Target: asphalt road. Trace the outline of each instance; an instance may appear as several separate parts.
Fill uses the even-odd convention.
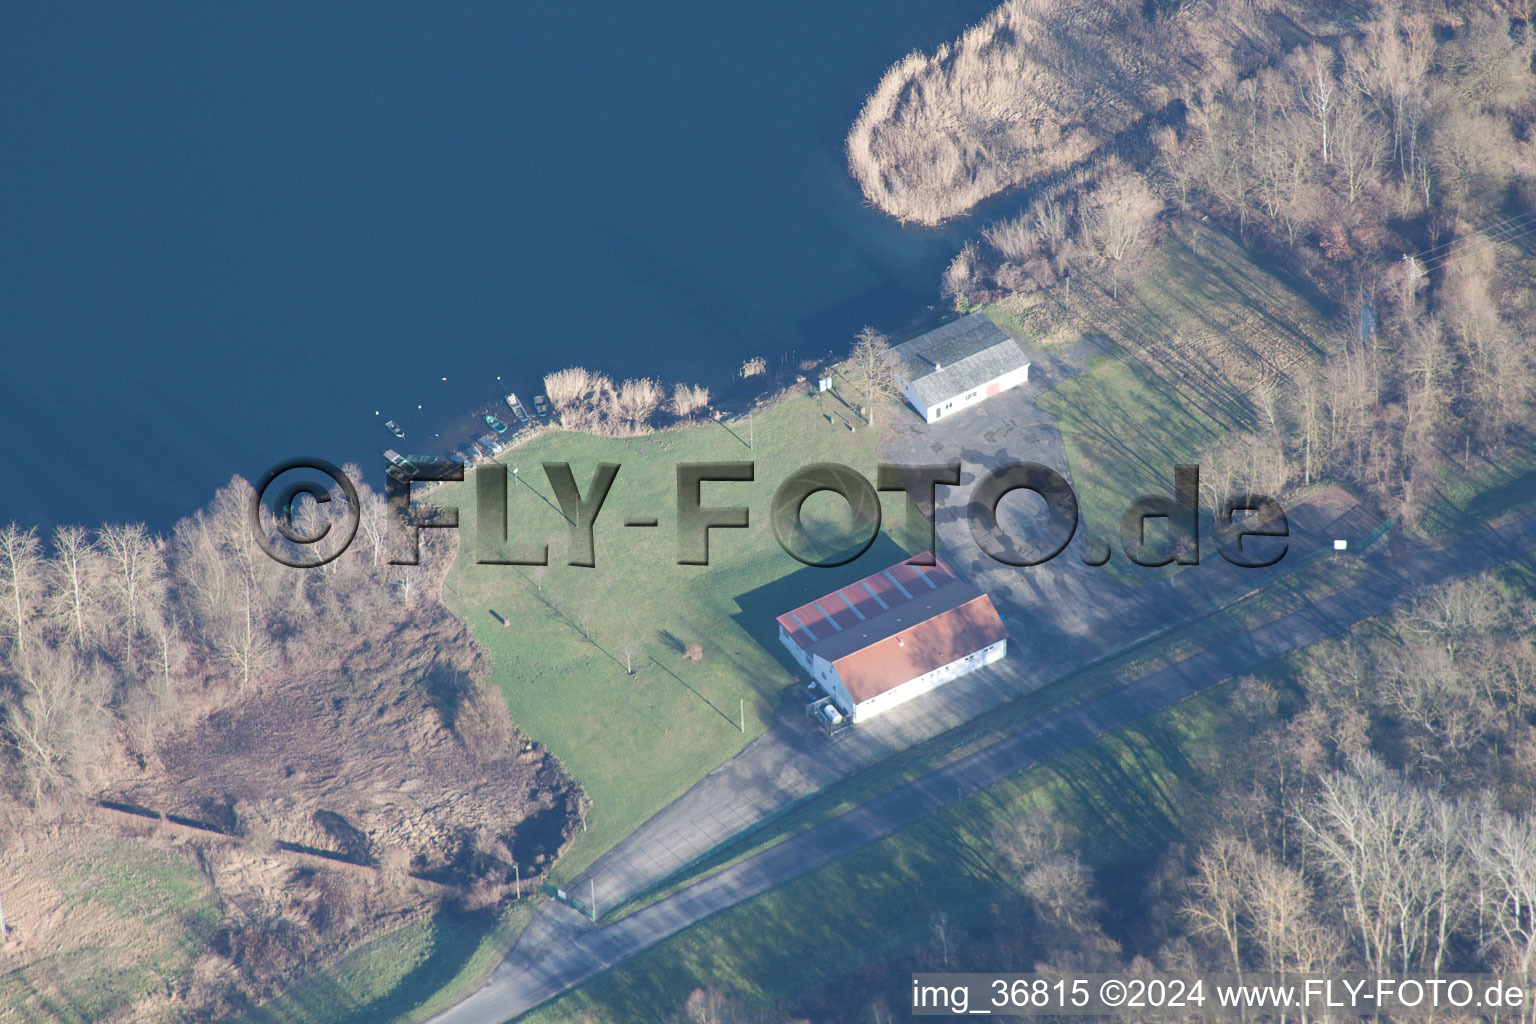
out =
[[[1265,623],[1160,670],[1148,674],[1118,690],[1000,740],[972,754],[923,775],[826,822],[810,828],[611,925],[591,930],[575,912],[554,903],[530,925],[482,989],[433,1020],[437,1024],[500,1024],[560,994],[702,920],[889,835],[940,808],[1033,765],[1048,760],[1231,677],[1251,671],[1278,656],[1336,634],[1365,619],[1380,615],[1413,590],[1475,573],[1536,549],[1536,513],[1496,530],[1485,531],[1440,550],[1420,550],[1388,561],[1384,554],[1371,557],[1371,578],[1312,606]]]

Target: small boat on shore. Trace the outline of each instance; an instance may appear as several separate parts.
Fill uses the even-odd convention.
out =
[[[507,425],[490,413],[486,413],[483,417],[486,424],[494,430],[497,434],[504,433],[508,429]]]
[[[406,464],[408,460],[392,449],[386,449],[381,452],[389,462],[396,466],[400,466]]]
[[[405,433],[394,420],[386,421],[385,426],[400,439],[405,439]]]
[[[535,411],[538,417],[548,417],[550,413],[550,407],[545,395],[539,395],[534,398]]]
[[[520,401],[515,393],[509,393],[505,398],[506,402],[517,418],[520,423],[529,423],[532,419],[526,408]]]

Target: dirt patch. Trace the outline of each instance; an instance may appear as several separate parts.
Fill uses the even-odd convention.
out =
[[[481,653],[461,623],[444,613],[417,616],[383,636],[359,636],[335,650],[329,662],[300,669],[227,707],[216,709],[162,737],[144,769],[129,761],[107,788],[111,797],[243,837],[263,833],[274,840],[338,854],[357,864],[377,864],[390,849],[406,850],[413,869],[439,875],[459,858],[467,839],[506,843],[533,818],[550,837],[537,851],[551,858],[575,829],[577,791],[551,756],[531,748],[512,727],[488,737],[482,722],[467,723],[465,705],[486,698],[475,678],[486,670]],[[519,865],[525,878],[539,871],[533,858]]]
[[[201,1019],[230,1018],[287,987],[295,977],[385,932],[432,913],[446,900],[471,909],[499,903],[547,872],[577,830],[583,795],[554,759],[518,733],[498,692],[479,680],[487,671],[484,655],[462,624],[438,604],[386,609],[368,628],[342,632],[320,658],[298,651],[283,670],[242,692],[217,686],[178,695],[179,723],[111,757],[97,801],[49,831],[33,820],[16,861],[27,867],[0,890],[17,935],[5,950],[13,972],[0,968],[0,1006],[68,1006],[86,1019],[151,1020],[172,1010]],[[92,843],[110,844],[113,854],[89,853]],[[133,914],[161,913],[143,927]]]

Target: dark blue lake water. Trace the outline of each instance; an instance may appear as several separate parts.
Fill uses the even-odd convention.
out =
[[[841,140],[865,95],[892,60],[954,36],[990,8],[990,0],[843,0],[837,3],[517,4],[436,5],[8,4],[0,17],[0,422],[12,472],[0,493],[0,519],[42,525],[138,519],[164,530],[237,472],[252,478],[280,459],[304,453],[381,468],[380,447],[427,448],[427,439],[511,389],[532,396],[545,372],[575,363],[612,373],[723,385],[746,356],[815,355],[845,344],[863,322],[899,329],[938,301],[938,277],[962,235],[902,228],[866,206],[845,171]],[[412,440],[400,446],[381,424],[393,417]]]

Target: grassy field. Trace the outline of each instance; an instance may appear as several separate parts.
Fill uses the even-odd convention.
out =
[[[1322,356],[1313,339],[1327,331],[1324,314],[1312,304],[1306,289],[1259,266],[1228,238],[1212,230],[1194,225],[1162,240],[1134,289],[1115,304],[1096,282],[1078,281],[1069,318],[1085,331],[1102,334],[1114,344],[1113,355],[1092,360],[1086,370],[1039,396],[1039,408],[1056,420],[1062,434],[1085,529],[1116,546],[1121,517],[1143,495],[1172,494],[1175,463],[1198,463],[1201,451],[1230,431],[1257,427],[1259,415],[1253,391]],[[1128,582],[1150,582],[1163,573],[1121,572]],[[1127,568],[1118,557],[1109,566]]]
[[[1536,503],[1536,453],[1529,450],[1515,450],[1495,459],[1481,458],[1464,474],[1443,466],[1437,475],[1434,495],[1419,520],[1418,527],[1431,536],[1441,536],[1468,529]]]
[[[440,913],[390,932],[357,949],[244,1017],[241,1024],[389,1024],[423,1019],[450,1006],[478,986],[499,961],[533,909],[526,902],[499,915]]]
[[[471,484],[443,487],[430,500],[461,505],[461,546],[446,597],[491,655],[494,682],[504,693],[518,727],[554,753],[585,788],[592,805],[583,831],[556,870],[568,878],[764,730],[785,697],[792,675],[776,638],[775,615],[903,557],[906,498],[884,496],[884,530],[867,554],[842,568],[807,568],[779,548],[768,517],[774,490],[790,473],[814,462],[841,462],[874,479],[877,436],[832,395],[793,397],[746,420],[622,440],[551,431],[500,458],[519,472],[511,485],[509,553],[516,554],[550,543],[550,566],[476,565]],[[754,461],[755,482],[704,484],[704,505],[749,507],[750,528],[711,531],[709,566],[678,565],[676,466],[682,462]],[[595,526],[596,568],[566,565],[568,529],[540,463],[567,461],[584,493],[598,462],[622,466]],[[805,503],[805,522],[818,537],[838,536],[849,519],[843,500],[825,493]],[[658,518],[657,528],[625,527],[627,519]],[[702,645],[703,660],[691,663],[684,654],[691,644]]]
[[[993,840],[1000,824],[1038,810],[1051,810],[1076,827],[1091,865],[1103,873],[1144,858],[1179,837],[1188,807],[1180,798],[1181,786],[1221,722],[1224,693],[1214,692],[1184,702],[1119,733],[1013,777],[929,817],[891,837],[704,922],[522,1019],[530,1024],[595,1024],[667,1021],[695,987],[710,986],[754,1002],[770,1002],[847,976],[860,964],[900,955],[927,940],[931,914],[943,910],[952,926],[963,927],[987,914],[1001,888],[1012,884]],[[889,1002],[899,1006],[902,993],[892,992]]]
[[[18,941],[0,960],[0,1017],[7,1021],[67,1024],[100,1020],[156,997],[187,979],[221,914],[217,898],[200,872],[178,851],[144,846],[130,839],[90,835],[46,840],[33,846],[19,863],[8,864],[5,896],[8,919]]]

